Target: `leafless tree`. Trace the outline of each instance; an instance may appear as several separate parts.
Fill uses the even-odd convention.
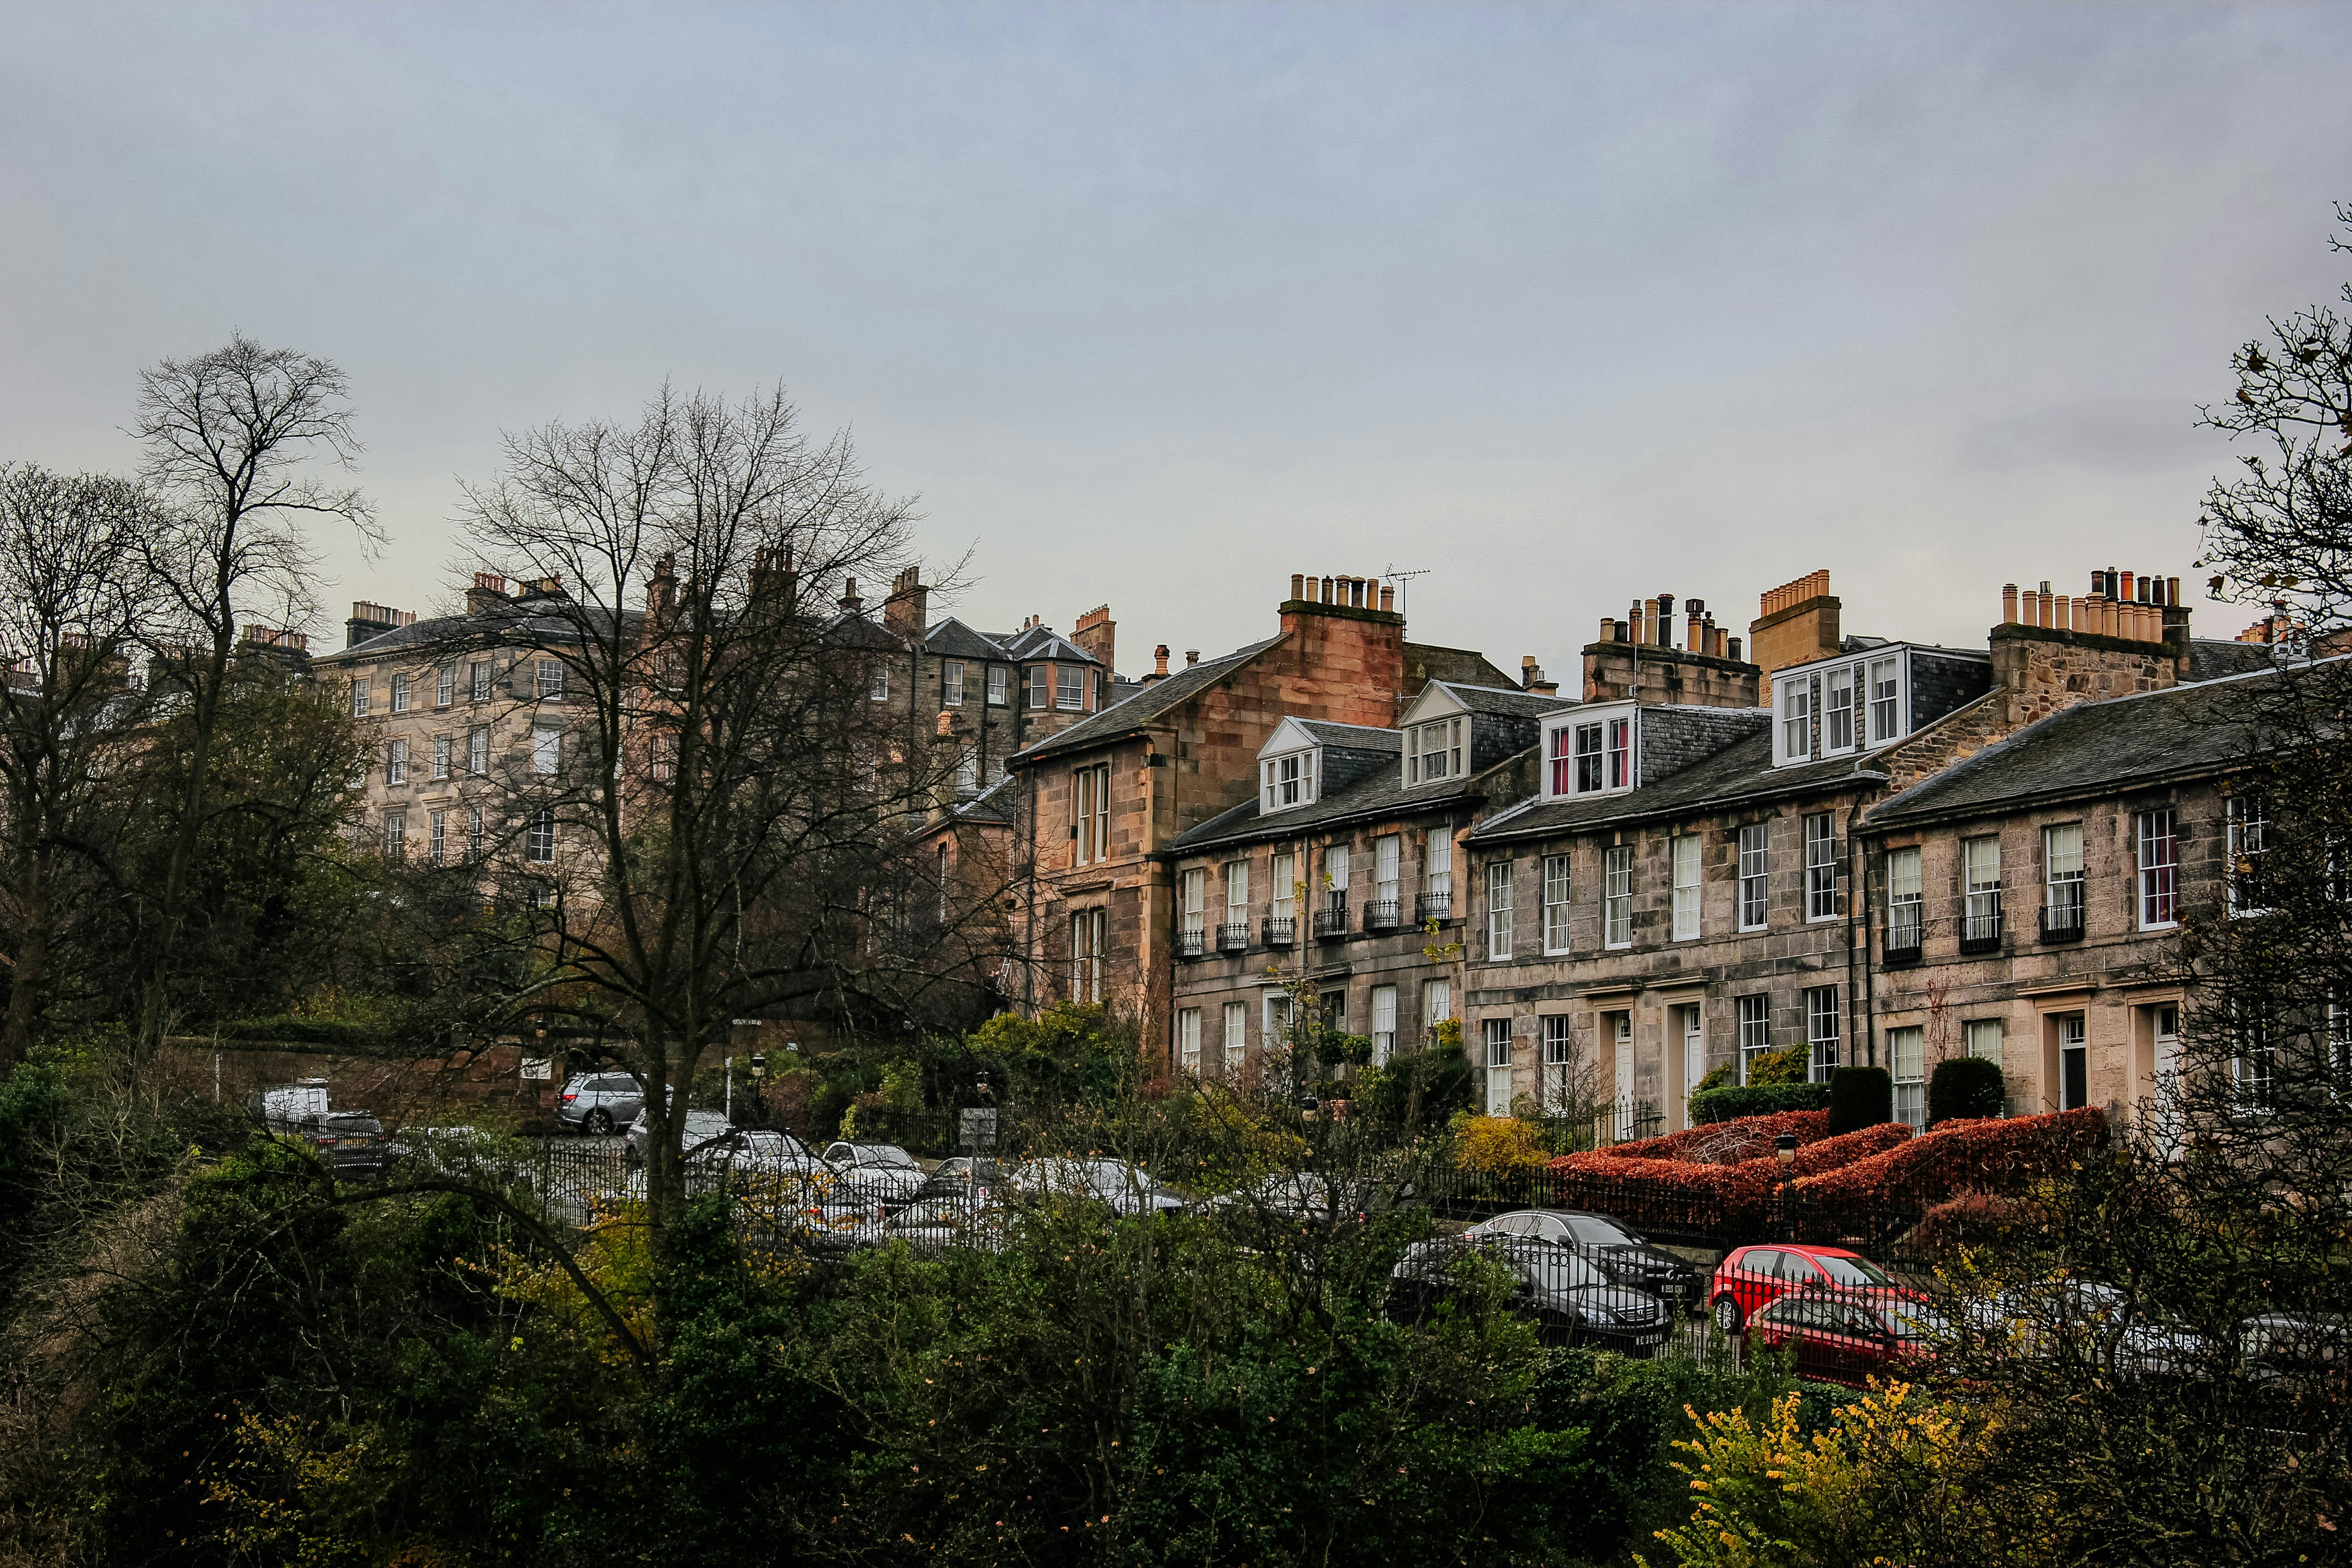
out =
[[[0,790],[5,790],[8,894],[15,941],[5,1026],[0,1026],[0,1071],[22,1058],[33,1037],[47,988],[61,917],[60,894],[104,859],[106,804],[114,799],[124,741],[147,714],[132,669],[133,640],[149,593],[141,562],[154,538],[156,513],[135,484],[106,476],[62,476],[30,465],[0,467]]]
[[[523,944],[504,1005],[593,1032],[645,1084],[649,1130],[647,1205],[657,1247],[683,1194],[683,1088],[738,1016],[821,1008],[897,1019],[915,994],[979,966],[977,949],[955,940],[959,921],[1002,919],[969,858],[952,884],[930,834],[954,762],[870,695],[868,682],[893,644],[856,605],[817,602],[836,582],[887,579],[911,550],[912,505],[868,484],[845,436],[813,441],[779,390],[736,404],[663,390],[632,424],[552,425],[508,437],[503,477],[466,492],[467,533],[481,564],[526,584],[529,616],[505,635],[540,643],[536,658],[561,666],[561,695],[538,705],[509,766],[493,874],[508,889]]]
[[[358,489],[325,483],[312,468],[320,462],[348,470],[361,448],[352,430],[346,377],[332,363],[289,349],[267,349],[240,332],[221,349],[184,360],[165,360],[142,374],[133,432],[146,447],[145,476],[167,519],[146,554],[149,575],[163,594],[149,632],[163,677],[188,709],[188,749],[163,876],[143,911],[137,960],[139,1051],[150,1051],[166,1030],[171,971],[185,926],[192,866],[214,801],[212,754],[220,707],[244,617],[282,628],[308,618],[313,559],[305,536],[307,525],[329,518],[352,525],[371,547],[382,542],[373,512]]]

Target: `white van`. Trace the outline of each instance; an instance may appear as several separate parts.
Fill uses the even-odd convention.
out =
[[[289,1083],[256,1089],[248,1097],[248,1108],[272,1131],[284,1131],[303,1126],[327,1115],[330,1110],[327,1079],[313,1078]]]

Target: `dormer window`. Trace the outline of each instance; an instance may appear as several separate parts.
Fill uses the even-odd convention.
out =
[[[1636,780],[1633,710],[1629,706],[1620,711],[1593,714],[1590,709],[1566,716],[1545,729],[1544,753],[1548,763],[1547,794],[1557,799],[1622,791],[1633,787]]]
[[[1405,782],[1409,785],[1463,774],[1467,724],[1465,719],[1453,717],[1414,726],[1406,731]]]
[[[1989,665],[1973,656],[1906,645],[1889,645],[1775,673],[1774,678],[1774,763],[1779,765],[1852,754],[1900,741],[1916,727],[1967,700],[1989,681]],[[1928,660],[1936,705],[1923,713],[1914,711],[1910,671],[1918,660]]]
[[[1316,797],[1316,752],[1307,750],[1262,760],[1262,813],[1269,813],[1315,801]]]

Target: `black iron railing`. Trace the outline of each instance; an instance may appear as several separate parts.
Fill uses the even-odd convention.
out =
[[[1921,905],[1916,901],[1895,904],[1890,910],[1885,942],[1885,960],[1889,963],[1903,963],[1916,962],[1920,958],[1923,946],[1924,922]]]
[[[1198,926],[1180,929],[1176,936],[1176,952],[1181,957],[1201,957],[1205,950],[1205,931]]]
[[[2045,904],[2040,912],[2040,937],[2043,942],[2077,942],[2084,937],[2085,927],[2084,904],[2079,900],[2079,887],[2074,900]]]
[[[1245,951],[1248,942],[1248,927],[1245,921],[1228,921],[1219,927],[1217,946],[1221,952],[1233,952]]]
[[[1400,918],[1401,900],[1394,899],[1369,900],[1364,908],[1364,927],[1367,931],[1392,929],[1398,925]]]
[[[1980,910],[1964,914],[1959,945],[1962,954],[1995,952],[2001,946],[2002,915],[1997,905],[1989,910]]]
[[[1314,914],[1314,933],[1319,939],[1333,939],[1346,936],[1349,929],[1349,909],[1343,900],[1328,904]]]
[[[1296,942],[1296,917],[1266,917],[1262,923],[1262,941],[1268,947],[1290,947]]]
[[[1419,897],[1417,921],[1423,923],[1433,920],[1442,922],[1452,920],[1452,893],[1448,891],[1425,893]]]

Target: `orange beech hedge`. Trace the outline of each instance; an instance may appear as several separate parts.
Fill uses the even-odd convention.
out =
[[[1832,1172],[1851,1163],[1880,1155],[1912,1136],[1908,1126],[1895,1121],[1830,1138],[1821,1137],[1827,1111],[1799,1111],[1746,1120],[1759,1125],[1761,1155],[1727,1163],[1700,1163],[1687,1158],[1628,1156],[1623,1150],[1663,1147],[1687,1155],[1707,1147],[1704,1141],[1679,1133],[1601,1152],[1572,1153],[1553,1161],[1549,1168],[1557,1204],[1609,1214],[1638,1226],[1726,1237],[1756,1235],[1767,1217],[1775,1188],[1784,1178],[1772,1143],[1782,1131],[1811,1141],[1799,1147],[1789,1174],[1795,1176]],[[1689,1130],[1700,1133],[1718,1133],[1741,1122]]]
[[[1603,1158],[1673,1161],[1711,1164],[1727,1164],[1772,1153],[1778,1135],[1793,1132],[1801,1146],[1822,1141],[1827,1136],[1829,1113],[1826,1110],[1786,1111],[1694,1127],[1670,1134],[1622,1143],[1592,1152]]]
[[[2033,1117],[1945,1121],[1927,1132],[1871,1156],[1823,1172],[1807,1173],[1790,1184],[1791,1217],[1806,1240],[1850,1235],[1871,1236],[1919,1216],[1960,1194],[2017,1194],[2039,1180],[2061,1173],[2104,1142],[2107,1125],[2101,1110],[2088,1108]]]

